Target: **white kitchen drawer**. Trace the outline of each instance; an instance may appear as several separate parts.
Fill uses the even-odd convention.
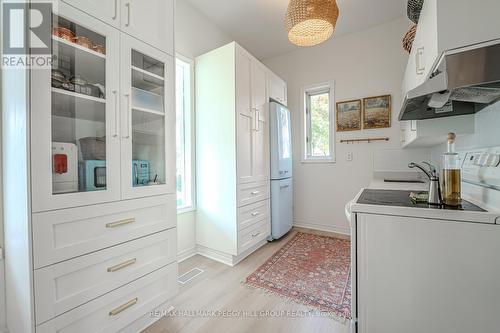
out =
[[[167,195],[109,203],[87,207],[81,207],[32,214],[33,236],[33,245],[34,265],[35,269],[59,262],[138,238],[177,226],[176,225],[176,204],[175,195]]]
[[[244,206],[253,203],[264,200],[269,198],[270,194],[270,184],[268,180],[263,182],[252,183],[237,185],[237,201],[238,207]]]
[[[267,219],[262,220],[258,223],[238,233],[238,255],[265,239],[270,235],[270,218],[265,218]]]
[[[175,228],[109,248],[57,264],[36,270],[34,274],[36,323],[40,324],[50,319],[128,283],[176,261],[176,243],[177,233]]]
[[[269,219],[270,209],[270,199],[262,201],[252,204],[238,208],[238,230],[241,231],[257,223],[263,219]]]
[[[80,333],[99,332],[106,333],[117,332],[127,327],[131,323],[173,297],[177,291],[177,263],[169,265],[113,291],[40,325],[36,329],[36,333]]]

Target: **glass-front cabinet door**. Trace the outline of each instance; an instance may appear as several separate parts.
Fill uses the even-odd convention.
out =
[[[106,202],[120,199],[120,164],[119,107],[119,32],[107,25],[63,3],[60,3],[52,18],[52,49],[53,59],[51,69],[35,69],[31,71],[31,152],[33,197],[32,202],[34,212]]]
[[[121,106],[122,148],[122,191],[124,199],[170,193],[175,193],[175,144],[166,144],[175,142],[175,119],[173,89],[174,79],[174,62],[172,57],[132,37],[122,34],[121,41],[121,85],[122,101]]]

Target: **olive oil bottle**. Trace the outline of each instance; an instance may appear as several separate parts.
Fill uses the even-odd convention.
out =
[[[443,156],[443,170],[442,199],[444,204],[450,206],[456,207],[461,205],[461,181],[460,160],[458,155],[455,151],[455,142],[456,136],[453,132],[448,134],[447,151]]]

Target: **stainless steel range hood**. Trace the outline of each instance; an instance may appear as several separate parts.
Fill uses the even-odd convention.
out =
[[[450,52],[445,52],[435,70],[426,82],[407,93],[398,120],[418,120],[461,115],[475,113],[500,99],[500,39],[495,43],[489,43],[461,49]]]

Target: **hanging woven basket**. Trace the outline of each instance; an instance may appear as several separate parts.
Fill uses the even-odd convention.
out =
[[[311,46],[319,44],[327,40],[333,35],[339,15],[339,9],[336,0],[290,0],[285,18],[285,26],[290,42],[299,46]]]
[[[405,35],[402,41],[403,49],[405,50],[409,53],[411,52],[412,46],[413,43],[415,38],[417,27],[417,26],[415,23]]]
[[[414,23],[417,24],[419,20],[419,18],[424,2],[424,0],[408,0],[407,11],[407,15],[410,20]]]

